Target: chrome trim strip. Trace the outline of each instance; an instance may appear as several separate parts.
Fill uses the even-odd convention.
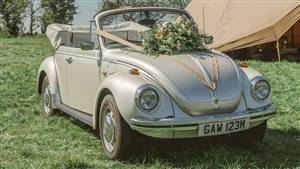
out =
[[[55,109],[58,109],[71,116],[74,117],[79,120],[83,122],[88,125],[93,126],[93,120],[92,115],[79,111],[67,106],[62,103],[61,104],[60,95],[58,94],[51,94],[52,96],[52,100],[51,100],[53,104],[52,103],[52,107]]]
[[[198,58],[192,57],[190,57],[198,67],[205,77],[207,81],[211,84],[212,84],[212,80],[209,78],[208,73],[198,59],[200,58],[196,57]]]
[[[184,15],[191,21],[195,24],[196,24],[193,18],[192,17],[186,10],[182,9],[175,8],[161,7],[129,7],[131,8],[127,8],[115,9],[109,10],[97,13],[94,17],[94,21],[95,19],[97,24],[98,23],[97,27],[98,26],[100,30],[103,30],[102,23],[102,19],[108,16],[122,13],[127,12],[133,12],[152,11],[167,11],[175,13],[180,13]],[[101,38],[104,49],[108,49],[107,46],[105,42],[105,38]],[[98,37],[100,37],[99,35]]]
[[[264,110],[249,111],[239,114],[231,114],[215,115],[196,117],[191,118],[193,119],[184,119],[186,118],[180,119],[173,118],[161,119],[153,119],[135,118],[131,119],[131,125],[134,127],[138,126],[139,127],[148,127],[153,128],[160,127],[165,128],[169,127],[173,128],[177,126],[180,127],[184,127],[198,125],[204,123],[227,121],[239,119],[244,118],[249,118],[254,122],[261,121],[258,119],[266,119],[270,118],[274,116],[277,110],[273,107],[271,106]]]
[[[99,60],[99,58],[90,56],[81,55],[72,53],[62,52],[57,52],[56,54],[64,55],[68,55],[76,57],[90,59],[95,60]]]
[[[269,114],[265,116],[258,118],[252,119],[249,121],[253,123],[256,122],[264,121],[275,116],[275,113],[271,114]]]
[[[142,132],[167,132],[182,131],[186,131],[197,130],[198,126],[194,126],[182,127],[178,127],[162,128],[157,128],[145,127],[135,126],[131,126],[132,129]]]
[[[126,8],[113,9],[113,10],[102,11],[94,15],[94,19],[100,19],[100,20],[104,17],[109,15],[116,14],[124,12],[136,12],[148,10],[155,11],[163,11],[161,10],[169,11],[178,12],[182,13],[186,15],[190,18],[192,18],[188,12],[183,9],[174,8],[166,7],[132,7],[128,8],[124,7]]]
[[[246,112],[242,114],[235,114],[228,116],[228,114],[222,116],[218,115],[218,117],[210,116],[204,117],[199,117],[197,121],[189,121],[185,119],[178,122],[178,119],[169,119],[169,121],[166,119],[162,120],[152,119],[153,120],[134,121],[137,122],[141,125],[131,125],[131,128],[143,134],[151,137],[160,138],[166,138],[170,139],[181,138],[189,138],[204,137],[208,136],[202,136],[198,134],[198,129],[200,124],[204,124],[212,122],[227,121],[243,118],[250,118],[250,128],[254,127],[260,124],[264,121],[276,115],[276,110],[273,106],[269,106],[263,109],[258,109]],[[150,126],[146,126],[150,122],[153,124]]]
[[[259,76],[255,77],[255,78],[251,80],[250,91],[250,92],[252,96],[256,101],[261,103],[262,102],[270,96],[271,92],[271,86],[267,80],[262,76]],[[267,97],[265,99],[261,99],[257,98],[254,94],[254,90],[255,86],[259,81],[264,81],[268,84],[269,88],[269,92]]]
[[[197,131],[200,124],[204,124],[209,123],[211,122],[200,122],[196,124],[193,124],[193,126],[169,126],[151,127],[147,126],[149,127],[131,125],[131,127],[132,129],[145,134],[149,133],[150,136],[162,135],[165,132],[174,132],[191,131]],[[272,113],[267,116],[253,120],[250,119],[250,127],[254,127],[256,125],[254,124],[259,124],[259,122],[262,122],[274,116],[275,114],[276,113]],[[201,136],[196,136],[199,137]]]
[[[114,59],[104,58],[102,58],[102,61],[107,62],[113,63],[117,63]]]
[[[138,88],[135,95],[135,102],[137,106],[141,111],[149,113],[150,112],[156,111],[158,109],[160,101],[160,97],[157,91],[159,90],[154,86],[149,84],[145,84],[147,85],[144,85]],[[153,109],[148,109],[150,110],[145,109],[141,106],[139,101],[141,94],[144,90],[153,90],[155,93],[157,98],[157,102],[155,106],[154,105]]]
[[[93,126],[93,120],[92,115],[76,110],[69,107],[63,104],[59,104],[58,106],[57,104],[58,109],[59,109],[64,112],[73,117],[74,117],[79,120],[90,126]]]

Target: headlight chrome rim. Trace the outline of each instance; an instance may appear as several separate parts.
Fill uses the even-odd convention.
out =
[[[159,96],[160,97],[157,91],[156,87],[155,87],[152,85],[148,84],[143,86],[138,89],[136,94],[135,99],[136,104],[140,110],[146,112],[144,111],[148,112],[152,111],[156,110],[159,104],[160,100]],[[148,109],[144,107],[140,104],[140,100],[142,96],[142,93],[143,95],[145,91],[149,90],[153,91],[157,99],[156,98],[156,103],[150,108]]]
[[[267,99],[270,95],[271,91],[271,87],[269,83],[266,79],[261,76],[254,78],[251,82],[251,94],[254,99],[259,102],[262,102]],[[268,91],[267,95],[262,98],[258,98],[255,94],[255,89],[257,84],[261,82],[265,82],[267,85],[269,90]]]

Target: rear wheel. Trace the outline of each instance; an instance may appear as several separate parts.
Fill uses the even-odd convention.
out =
[[[55,109],[53,109],[52,100],[53,100],[52,97],[50,90],[48,77],[46,75],[43,80],[42,87],[42,103],[43,111],[47,117],[53,116],[57,110]]]
[[[132,132],[128,125],[121,116],[115,101],[112,95],[108,94],[109,95],[105,96],[102,102],[100,110],[99,123],[99,135],[100,133],[102,147],[107,157],[111,159],[124,159],[131,149],[133,133]]]

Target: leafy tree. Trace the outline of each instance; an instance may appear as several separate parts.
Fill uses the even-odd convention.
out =
[[[76,11],[77,7],[75,5],[75,0],[41,0],[41,6],[43,13],[41,19],[42,24],[41,26],[41,30],[43,33],[45,32],[48,25],[52,23],[58,23],[67,24],[71,24],[74,18],[74,15],[78,13]]]
[[[190,0],[125,0],[123,1],[126,6],[140,7],[144,6],[161,7],[169,7],[180,8],[184,8],[189,1]]]
[[[1,17],[3,21],[3,25],[8,33],[11,35],[16,36],[22,31],[23,25],[23,21],[26,15],[26,9],[28,5],[29,1],[27,0],[0,0],[0,17]]]
[[[189,0],[104,0],[103,3],[102,10],[106,10],[113,9],[126,6],[139,7],[170,7],[179,8],[183,8],[191,1]]]
[[[101,9],[101,11],[105,11],[106,10],[119,8],[121,5],[122,4],[118,1],[107,0],[103,0],[103,1],[102,3],[102,7],[100,7]],[[98,3],[101,4],[101,2]],[[102,0],[99,0],[101,1],[102,1]]]
[[[35,30],[38,25],[38,17],[40,17],[36,14],[39,12],[40,8],[41,7],[35,7],[34,4],[36,1],[37,0],[34,0],[30,1],[30,2],[28,6],[28,10],[29,24],[29,34],[32,35],[33,35],[33,31]]]

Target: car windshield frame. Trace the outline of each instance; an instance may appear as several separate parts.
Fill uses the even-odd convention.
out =
[[[140,7],[136,8],[123,8],[112,10],[104,11],[97,14],[95,16],[96,23],[97,23],[100,30],[104,30],[103,29],[102,21],[107,17],[114,15],[119,15],[123,13],[138,12],[147,12],[145,11],[154,12],[164,12],[172,14],[176,14],[184,16],[188,19],[195,24],[194,20],[193,19],[189,13],[183,9],[175,8],[156,7]],[[102,43],[105,48],[109,48],[105,41],[105,38],[101,37],[101,39]]]

